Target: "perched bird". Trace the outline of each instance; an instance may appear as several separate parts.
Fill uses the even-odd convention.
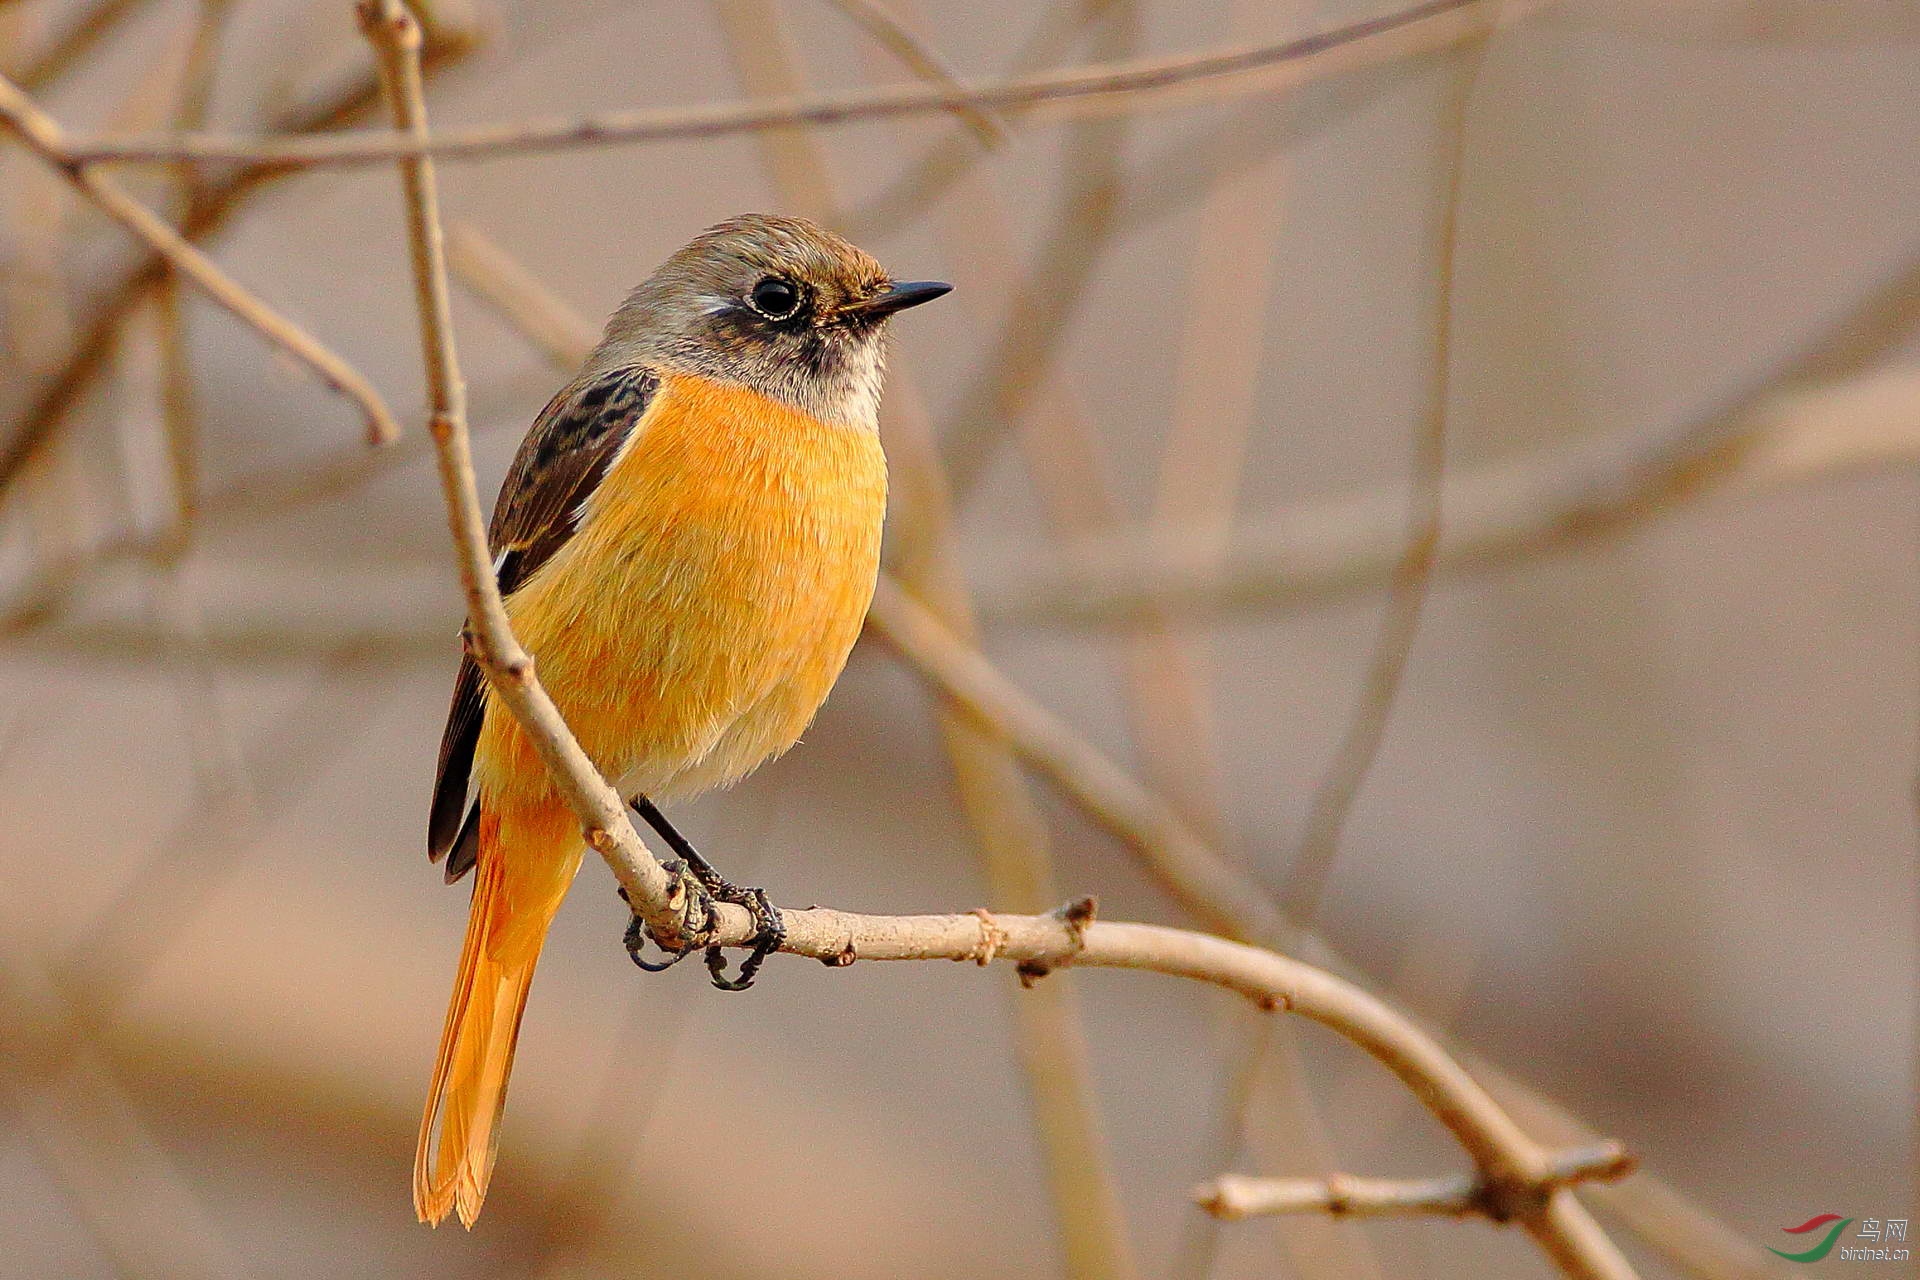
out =
[[[873,257],[804,219],[745,214],[711,228],[676,253],[622,303],[577,377],[540,413],[509,469],[489,529],[498,582],[516,635],[537,660],[540,678],[591,760],[684,857],[693,853],[654,804],[730,783],[797,742],[843,668],[875,589],[887,477],[876,428],[888,317],[950,291],[946,283],[895,283]],[[579,826],[516,720],[490,699],[472,658],[461,665],[441,747],[428,844],[453,881],[477,866],[469,924],[422,1123],[413,1173],[419,1218],[436,1225],[454,1210],[471,1227],[487,1191],[518,1029],[544,935],[584,856]],[[735,890],[695,860],[711,890],[755,905],[766,930],[778,929],[763,893]]]

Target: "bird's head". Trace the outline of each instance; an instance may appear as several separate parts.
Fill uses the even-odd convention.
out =
[[[951,291],[947,283],[895,281],[874,258],[831,231],[804,219],[745,213],[708,229],[672,256],[629,297],[610,322],[596,362],[637,362],[741,385],[828,419],[872,426],[876,420],[888,318]]]

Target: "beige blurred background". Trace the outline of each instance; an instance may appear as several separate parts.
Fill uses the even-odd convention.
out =
[[[1320,906],[1322,931],[1404,1002],[1573,1110],[1757,1246],[1813,1215],[1914,1217],[1915,748],[1920,535],[1920,11],[1870,0],[1572,1],[1479,10],[1492,35],[1184,89],[1178,98],[1007,117],[997,146],[941,114],[818,131],[845,228],[903,275],[954,280],[955,298],[900,324],[888,433],[923,404],[953,485],[952,547],[992,658],[1036,699],[1174,798],[1254,876],[1284,894],[1311,799],[1358,707],[1383,611],[1380,577],[1177,607],[1199,711],[1173,766],[1132,709],[1126,625],[1053,607],[1077,558],[1060,530],[1174,508],[1194,546],[1229,519],[1228,553],[1352,528],[1395,530],[1430,383],[1452,96],[1470,85],[1460,170],[1448,476],[1557,476],[1546,505],[1603,508],[1648,452],[1752,392],[1758,445],[1702,463],[1699,488],[1633,503],[1591,537],[1539,539],[1440,572]],[[656,978],[628,965],[610,876],[591,863],[562,914],[531,1002],[493,1195],[475,1233],[413,1224],[406,1164],[467,906],[421,855],[425,807],[462,612],[436,486],[421,445],[419,360],[395,175],[383,166],[298,174],[254,190],[206,242],[221,264],[362,368],[405,416],[410,442],[364,463],[354,413],[191,292],[183,298],[200,509],[181,557],[127,553],[177,528],[159,321],[143,304],[30,472],[0,498],[0,920],[8,975],[0,1139],[0,1276],[1056,1276],[1064,1269],[1013,1036],[1014,977],[964,966],[773,963],[750,995],[713,993],[695,964]],[[1313,1028],[1297,1037],[1330,1167],[1304,1142],[1229,1153],[1222,1134],[1247,1020],[1227,997],[1143,974],[1072,974],[1137,1275],[1197,1275],[1205,1229],[1186,1189],[1221,1168],[1420,1175],[1464,1168],[1454,1146],[1358,1055]],[[688,830],[724,868],[786,901],[873,911],[966,910],[989,899],[926,689],[886,647],[866,643],[803,746],[736,789],[685,808]],[[766,96],[782,65],[819,91],[914,77],[834,3],[492,3],[428,88],[436,127]],[[443,204],[595,324],[674,246],[724,215],[806,200],[748,136],[447,163]],[[964,79],[1280,40],[1391,11],[1375,0],[888,3]],[[1,440],[46,372],[74,357],[130,245],[15,147],[0,153]],[[175,120],[199,3],[0,2],[0,66],[19,77],[90,13],[112,9],[102,39],[35,93],[75,131],[157,131]],[[1498,1277],[1546,1274],[1525,1236],[1471,1221],[1221,1226],[1213,1276]],[[221,15],[208,123],[249,133],[369,72],[347,3],[240,0]],[[523,429],[563,374],[470,289],[455,299],[487,499]],[[1060,892],[1097,892],[1106,917],[1187,922],[1120,843],[1039,782]],[[179,214],[162,171],[125,169],[132,190]],[[1621,1230],[1645,1276],[1690,1274]],[[1810,1270],[1894,1275],[1895,1264],[1828,1263]],[[961,172],[913,190],[929,155]]]

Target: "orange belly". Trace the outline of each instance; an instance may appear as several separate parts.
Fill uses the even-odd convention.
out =
[[[730,782],[795,742],[831,689],[860,630],[875,585],[886,490],[885,461],[873,432],[859,426],[823,422],[755,393],[693,377],[668,376],[625,450],[590,499],[580,530],[507,602],[515,633],[535,658],[538,674],[591,759],[626,792],[664,798]],[[552,798],[545,770],[509,713],[489,707],[476,754],[476,779],[483,797],[534,803]]]

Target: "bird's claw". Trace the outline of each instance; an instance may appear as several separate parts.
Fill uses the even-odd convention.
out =
[[[723,949],[717,946],[708,946],[706,960],[713,985],[720,990],[734,992],[747,990],[752,985],[763,962],[783,945],[787,931],[783,917],[764,890],[759,888],[739,888],[722,882],[729,895],[714,894],[716,900],[730,902],[745,907],[754,917],[756,931],[751,947],[735,978],[729,979],[724,976],[726,961]]]
[[[735,886],[717,873],[703,858],[667,863],[685,896],[686,905],[676,948],[661,947],[667,958],[655,962],[642,956],[649,941],[658,942],[644,920],[636,914],[627,927],[624,944],[635,966],[649,972],[663,972],[703,947],[712,983],[719,990],[735,992],[750,988],[767,956],[778,950],[786,938],[785,922],[764,889]],[[721,902],[742,906],[753,916],[757,929],[753,943],[735,978],[725,977],[725,949],[710,942],[715,932],[715,904]],[[619,890],[622,900],[629,900],[624,888]]]
[[[636,913],[630,918],[622,943],[634,964],[646,972],[663,972],[705,945],[713,932],[713,900],[701,877],[689,871],[686,862],[676,860],[664,865],[683,897],[684,907],[677,935],[678,946],[670,948],[657,939],[647,921]],[[649,942],[655,942],[667,956],[663,961],[649,961],[643,954]],[[623,886],[616,889],[622,901],[631,905],[630,895]]]

